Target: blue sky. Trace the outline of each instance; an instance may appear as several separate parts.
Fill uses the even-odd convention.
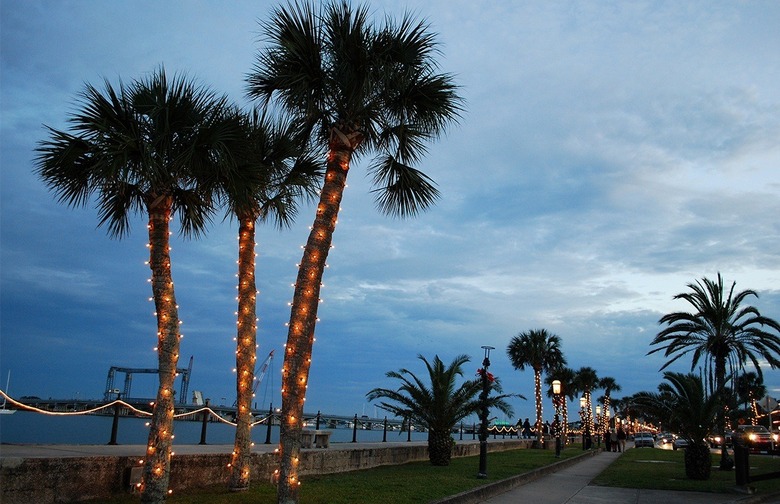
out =
[[[590,366],[622,385],[621,396],[658,386],[663,357],[646,355],[662,314],[689,308],[671,298],[690,282],[722,273],[727,281],[760,294],[750,302],[766,315],[780,320],[780,31],[780,5],[776,2],[468,2],[459,0],[371,2],[374,12],[398,17],[406,8],[427,19],[442,45],[441,70],[455,74],[467,106],[462,121],[432,147],[420,167],[437,182],[442,196],[435,208],[411,221],[383,217],[375,210],[363,163],[352,167],[325,279],[306,410],[343,414],[376,412],[364,397],[372,387],[393,385],[383,373],[405,367],[423,373],[417,354],[449,360],[461,353],[472,355],[468,377],[480,366],[483,345],[493,345],[492,371],[503,380],[505,391],[526,394],[528,401],[515,400],[516,417],[533,417],[532,372],[514,371],[504,352],[513,335],[542,327],[560,336],[570,367]],[[272,1],[151,1],[104,2],[5,1],[0,4],[0,134],[0,377],[12,370],[11,395],[101,397],[109,366],[153,367],[155,341],[144,220],[136,218],[129,238],[112,241],[98,225],[94,207],[73,210],[59,205],[32,172],[34,148],[46,135],[43,124],[62,129],[85,83],[129,81],[164,65],[169,73],[181,71],[246,106],[245,79],[260,45],[258,21],[269,15]],[[202,240],[173,239],[173,272],[183,325],[182,366],[194,355],[191,388],[218,402],[233,399],[236,225],[219,217]],[[296,270],[313,212],[303,207],[296,225],[283,233],[267,226],[258,232],[259,356],[282,348]],[[154,395],[154,378],[135,375],[133,395]],[[765,379],[772,395],[780,396],[780,372],[766,369]],[[278,390],[279,359],[265,380]]]

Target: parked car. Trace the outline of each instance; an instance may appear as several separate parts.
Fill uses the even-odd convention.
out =
[[[652,434],[648,432],[637,432],[634,437],[634,448],[647,447],[654,448],[655,444],[655,441]]]
[[[688,439],[680,436],[678,436],[674,439],[673,444],[673,450],[677,450],[681,448],[686,448],[689,444]]]
[[[772,437],[766,427],[758,425],[739,425],[735,434],[752,450],[761,451],[770,449],[772,441]]]

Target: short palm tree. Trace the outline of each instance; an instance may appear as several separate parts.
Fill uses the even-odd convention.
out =
[[[710,478],[711,464],[711,456],[707,438],[719,409],[721,400],[718,393],[708,396],[701,379],[698,375],[669,372],[664,372],[666,383],[659,385],[659,393],[642,392],[634,396],[635,405],[653,417],[664,419],[666,423],[689,442],[685,452],[685,466],[686,476],[691,479],[706,480]]]
[[[577,392],[574,381],[575,382],[576,375],[574,370],[566,366],[562,366],[549,371],[545,378],[545,383],[548,387],[548,396],[553,396],[552,383],[555,379],[561,382],[563,435],[564,444],[568,438],[568,402],[576,398]]]
[[[599,388],[599,379],[595,370],[590,367],[582,367],[575,372],[574,387],[578,393],[582,393],[585,400],[585,407],[583,419],[583,426],[590,432],[592,432],[592,393]]]
[[[726,397],[721,393],[726,387],[728,375],[736,376],[749,360],[761,377],[761,359],[774,369],[780,366],[780,323],[762,315],[755,307],[743,304],[747,298],[758,295],[753,289],[735,292],[736,282],[727,290],[719,272],[716,281],[705,278],[687,286],[692,291],[678,294],[673,299],[681,299],[689,303],[694,310],[690,312],[676,312],[665,315],[658,322],[668,326],[658,333],[651,343],[657,347],[648,354],[664,351],[664,357],[672,357],[661,367],[661,371],[683,356],[691,355],[691,371],[703,357],[708,376],[709,389],[711,393],[718,391],[718,395],[723,401],[718,418],[718,431],[723,441],[721,448],[721,469],[728,469],[732,466],[725,445],[726,415],[725,411]]]
[[[740,374],[736,380],[736,392],[740,401],[744,405],[753,426],[756,424],[758,409],[758,400],[764,396],[767,392],[767,387],[757,373],[751,371]]]
[[[428,438],[429,458],[432,465],[443,466],[449,465],[454,444],[452,433],[455,425],[463,419],[478,412],[482,406],[479,396],[482,391],[482,379],[465,380],[458,387],[456,379],[463,376],[463,365],[470,361],[470,357],[463,355],[458,356],[446,367],[437,354],[431,362],[419,354],[418,358],[424,362],[428,373],[429,385],[408,369],[386,372],[387,377],[400,380],[401,384],[398,389],[376,388],[367,393],[367,400],[386,399],[380,403],[380,407],[400,417],[407,418],[429,431]],[[495,408],[510,416],[514,414],[506,399],[512,395],[500,394],[487,397],[487,408]],[[494,378],[490,385],[490,390],[500,393],[501,387],[498,379]]]
[[[512,338],[507,348],[507,353],[515,369],[523,371],[527,365],[534,371],[534,382],[536,413],[535,427],[538,441],[542,440],[543,413],[542,408],[542,373],[558,368],[566,364],[566,360],[562,353],[560,337],[550,333],[545,329],[536,329],[521,333]]]
[[[196,236],[204,230],[214,210],[209,192],[203,190],[202,181],[219,169],[223,156],[225,99],[181,76],[168,79],[163,68],[145,78],[115,88],[106,80],[104,92],[88,84],[82,95],[77,112],[70,117],[71,132],[49,129],[51,137],[37,147],[36,172],[55,193],[60,201],[72,206],[83,206],[96,196],[100,225],[107,225],[109,236],[121,238],[129,232],[129,216],[137,211],[147,214],[152,292],[156,310],[159,386],[154,406],[141,486],[143,502],[162,502],[167,495],[173,427],[174,387],[180,345],[179,318],[171,272],[169,245],[169,225],[175,214],[180,218],[180,231],[186,236]]]
[[[233,120],[239,132],[228,145],[229,160],[216,181],[220,195],[228,209],[229,216],[236,219],[239,226],[238,249],[238,293],[236,350],[237,422],[229,486],[232,491],[246,490],[250,483],[251,435],[253,386],[257,344],[257,317],[256,312],[257,292],[255,272],[256,223],[270,220],[279,228],[289,227],[297,212],[297,203],[301,197],[313,197],[321,171],[308,156],[303,146],[295,138],[291,124],[277,121],[255,110],[248,114],[233,112]]]
[[[600,377],[598,388],[604,390],[604,416],[610,411],[611,399],[611,393],[621,391],[621,387],[613,377]],[[609,425],[602,421],[602,432],[609,428]]]
[[[332,0],[319,5],[312,1],[278,7],[262,26],[267,44],[261,51],[249,79],[249,94],[263,103],[274,102],[300,126],[300,135],[326,154],[326,170],[316,214],[300,263],[293,296],[282,377],[283,384],[280,443],[279,503],[297,502],[299,479],[294,462],[299,456],[303,413],[322,279],[336,224],[347,176],[354,160],[362,154],[377,154],[371,168],[378,207],[383,213],[400,217],[413,216],[433,204],[439,194],[430,178],[414,167],[424,153],[428,142],[439,137],[448,125],[458,119],[462,104],[451,76],[438,71],[435,59],[437,45],[426,24],[407,15],[398,23],[388,19],[383,27],[373,25],[367,5],[354,9],[345,1]]]

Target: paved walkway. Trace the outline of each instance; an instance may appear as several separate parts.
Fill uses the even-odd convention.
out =
[[[755,496],[743,496],[735,494],[725,494],[617,488],[589,485],[590,481],[599,474],[618,457],[621,453],[603,452],[592,457],[587,457],[573,465],[524,485],[483,501],[482,504],[513,504],[522,503],[545,504],[719,504],[780,503],[780,497],[776,496],[772,498]]]

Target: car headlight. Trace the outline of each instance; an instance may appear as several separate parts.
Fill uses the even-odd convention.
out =
[[[720,436],[716,436],[715,435],[714,440],[716,443],[721,443],[722,440]]]
[[[750,441],[755,441],[757,439],[757,435],[755,434],[750,434],[748,437]]]

